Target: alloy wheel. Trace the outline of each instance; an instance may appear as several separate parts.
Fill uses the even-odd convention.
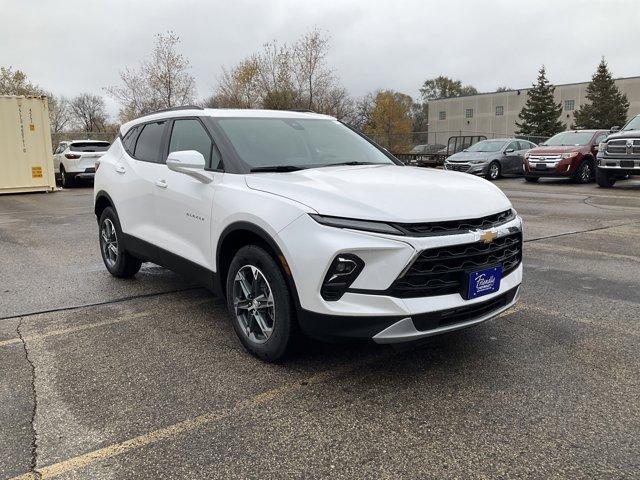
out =
[[[275,306],[273,294],[270,285],[261,270],[252,265],[246,265],[239,269],[234,279],[233,290],[233,304],[236,317],[242,331],[251,342],[259,344],[265,343],[272,335],[275,322]]]
[[[583,182],[588,182],[591,178],[591,169],[588,163],[585,163],[582,168],[580,173],[580,177]]]
[[[499,168],[498,164],[495,163],[490,165],[490,177],[492,180],[496,180],[498,178],[499,172]]]
[[[112,268],[116,265],[118,258],[118,241],[116,231],[112,221],[107,217],[102,224],[100,233],[101,237],[101,246],[103,257],[110,268]]]

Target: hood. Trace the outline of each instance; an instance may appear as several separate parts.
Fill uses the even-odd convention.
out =
[[[496,152],[466,152],[462,151],[454,154],[448,157],[446,161],[455,162],[464,162],[472,160],[486,160],[490,157],[502,156],[501,155],[500,151]]]
[[[636,139],[640,137],[640,130],[629,130],[625,131],[620,131],[612,134],[608,136],[606,140],[609,141],[607,140],[621,139],[632,138]]]
[[[558,154],[576,151],[580,151],[585,148],[589,148],[588,144],[581,146],[539,146],[527,151],[531,155],[557,154]]]
[[[434,169],[391,165],[371,165],[367,166],[344,166],[317,168],[288,173],[262,173],[250,174],[245,177],[249,188],[275,194],[304,204],[322,215],[359,219],[410,223],[475,218],[492,214],[508,209],[511,205],[508,199],[496,186],[485,180],[468,174]]]

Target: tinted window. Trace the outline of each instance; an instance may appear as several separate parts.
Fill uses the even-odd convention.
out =
[[[264,166],[285,165],[304,167],[323,166],[348,162],[361,162],[387,164],[394,164],[386,155],[362,137],[345,126],[334,120],[316,119],[271,118],[229,118],[219,118],[218,124],[243,162],[251,168]]]
[[[169,153],[176,151],[193,150],[200,152],[205,157],[206,166],[211,168],[212,164],[212,156],[214,161],[213,164],[216,168],[220,168],[220,159],[217,151],[213,146],[213,144],[208,134],[200,122],[195,119],[186,119],[182,120],[176,120],[173,125],[169,148]]]
[[[138,127],[133,127],[128,131],[123,140],[123,145],[126,151],[131,155],[133,155],[135,145],[135,141],[137,136],[138,131]]]
[[[508,145],[507,149],[511,149],[515,151],[519,150],[519,146],[518,142],[514,141]]]
[[[136,159],[147,161],[156,162],[158,161],[162,136],[164,128],[165,122],[160,122],[158,123],[150,123],[145,125],[139,135],[136,144],[134,155]]]
[[[70,150],[74,151],[87,152],[103,152],[109,150],[110,142],[75,142],[70,145]]]
[[[520,140],[519,142],[520,144],[520,148],[521,150],[525,150],[529,149],[534,148],[534,145],[527,141]]]

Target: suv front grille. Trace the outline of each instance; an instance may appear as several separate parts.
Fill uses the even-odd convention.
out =
[[[484,230],[496,227],[515,219],[515,212],[510,209],[498,213],[478,218],[439,222],[423,223],[394,223],[393,226],[399,229],[407,236],[427,236],[446,235],[463,234],[480,229]]]
[[[607,143],[606,150],[606,154],[621,154],[640,155],[640,139],[633,139],[632,141],[633,143],[631,148],[627,150],[627,139],[621,139],[617,140],[611,140]]]
[[[404,275],[395,280],[386,293],[392,296],[402,298],[424,297],[457,293],[463,294],[467,277],[467,272],[497,265],[503,265],[503,277],[514,271],[522,261],[522,233],[518,232],[497,239],[490,243],[479,242],[435,248],[423,251],[409,268]]]

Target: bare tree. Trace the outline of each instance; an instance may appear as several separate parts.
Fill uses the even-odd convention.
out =
[[[329,48],[329,38],[317,30],[312,30],[291,45],[281,44],[275,41],[265,44],[261,50],[229,69],[224,68],[213,95],[206,100],[207,104],[219,107],[287,109],[308,109],[333,115],[339,118],[346,118],[354,115],[354,104],[347,92],[340,84],[328,64],[326,59]]]
[[[126,67],[120,74],[122,85],[107,87],[106,92],[121,104],[120,115],[120,120],[125,121],[156,110],[194,103],[196,94],[194,77],[189,73],[190,63],[178,50],[180,40],[177,35],[170,31],[165,34],[156,34],[156,41],[149,59],[141,62],[139,68],[132,68]]]
[[[74,98],[70,103],[70,110],[73,116],[73,121],[76,127],[81,129],[85,132],[99,132],[104,131],[107,118],[106,109],[104,99],[100,96],[87,93],[83,93]]]
[[[51,133],[57,134],[65,130],[66,127],[69,126],[71,119],[71,114],[69,100],[63,96],[57,96],[49,92],[48,96],[49,116]]]

